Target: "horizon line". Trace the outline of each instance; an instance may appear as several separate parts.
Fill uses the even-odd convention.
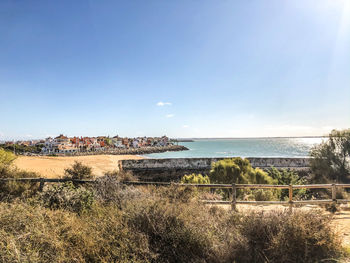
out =
[[[318,136],[272,136],[252,137],[183,137],[173,138],[178,140],[181,139],[187,140],[208,139],[260,139],[283,138],[328,138],[328,135],[322,135]]]

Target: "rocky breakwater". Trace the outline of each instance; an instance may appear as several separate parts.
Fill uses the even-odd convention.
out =
[[[184,151],[189,149],[184,146],[180,145],[167,145],[169,146],[149,147],[132,148],[126,149],[112,149],[101,151],[96,151],[78,152],[59,154],[56,155],[69,156],[76,156],[97,155],[141,155],[155,153],[159,153],[171,151]]]
[[[177,180],[186,174],[195,173],[208,174],[211,168],[212,163],[226,158],[170,158],[168,159],[154,159],[132,160],[123,160],[119,162],[119,169],[132,172],[136,176],[145,181],[168,181]],[[253,167],[258,167],[264,169],[270,169],[272,166],[280,169],[284,168],[291,169],[303,172],[309,168],[309,158],[286,158],[279,157],[275,158],[247,158],[251,163]]]

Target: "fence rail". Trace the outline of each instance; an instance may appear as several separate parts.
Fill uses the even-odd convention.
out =
[[[121,183],[126,185],[143,186],[151,185],[158,186],[168,186],[172,185],[182,187],[210,188],[213,189],[230,189],[232,198],[230,201],[214,200],[204,200],[202,201],[208,204],[231,204],[232,209],[236,209],[236,204],[248,204],[252,205],[263,204],[270,204],[289,205],[290,209],[292,209],[294,204],[325,204],[350,203],[350,200],[344,199],[336,199],[336,192],[338,188],[350,188],[350,184],[320,184],[298,185],[278,185],[256,184],[187,184],[167,182],[151,182],[129,181]],[[289,201],[249,201],[237,200],[237,189],[288,189],[289,195]],[[85,179],[81,180],[62,178],[0,178],[0,183],[13,182],[13,181],[22,182],[40,183],[40,190],[42,190],[45,183],[71,182],[84,184],[89,183],[93,184],[97,182],[96,180],[89,180]],[[293,200],[293,189],[331,189],[332,199],[314,200]]]

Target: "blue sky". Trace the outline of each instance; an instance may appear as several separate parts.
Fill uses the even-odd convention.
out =
[[[87,135],[156,136],[166,134],[172,137],[242,137],[319,135],[328,133],[332,128],[349,128],[350,122],[350,1],[344,0],[268,0],[214,1],[210,0],[158,1],[27,1],[1,0],[0,5],[0,140],[19,138],[40,138],[61,133],[69,135]]]

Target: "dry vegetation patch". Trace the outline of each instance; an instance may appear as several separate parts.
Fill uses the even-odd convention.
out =
[[[70,204],[58,207],[44,207],[41,203],[20,201],[11,203],[0,203],[0,262],[215,262],[314,262],[342,258],[343,252],[339,237],[330,224],[330,218],[320,213],[298,210],[291,214],[285,211],[253,212],[233,212],[217,207],[206,206],[198,201],[200,192],[192,192],[185,188],[166,187],[157,189],[144,187],[136,188],[118,185],[118,178],[112,178],[110,174],[105,180],[115,185],[102,191],[97,188],[105,186],[103,180],[93,188],[85,189],[94,192],[95,202],[87,209],[77,212],[69,208]],[[76,191],[69,186],[67,196],[71,195],[69,190]],[[55,197],[57,192],[48,192]]]

